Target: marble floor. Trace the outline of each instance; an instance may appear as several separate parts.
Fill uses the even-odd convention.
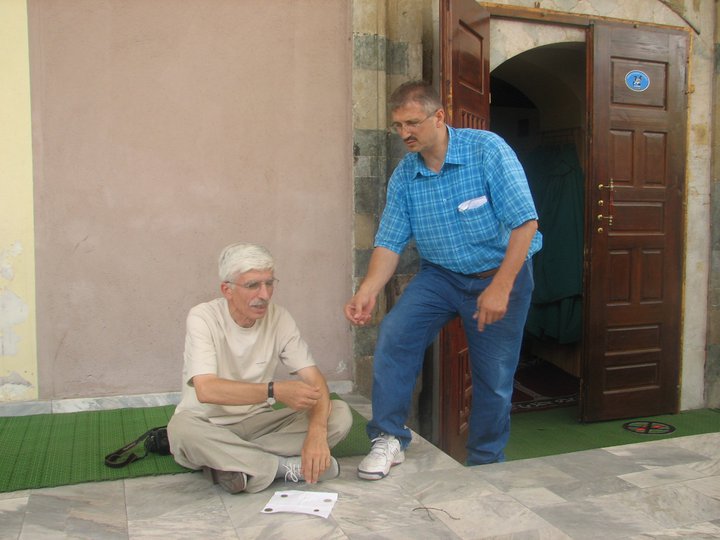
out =
[[[62,538],[83,539],[317,539],[577,539],[720,538],[720,432],[470,468],[464,467],[418,436],[406,452],[406,462],[394,468],[385,480],[370,482],[358,479],[355,472],[361,457],[342,458],[340,478],[312,486],[286,486],[281,481],[263,493],[230,495],[210,483],[198,472],[0,494],[0,538],[29,540]],[[338,500],[329,518],[288,513],[262,514],[262,510],[276,490],[295,489],[338,493]],[[362,414],[369,414],[369,405],[365,399],[347,395],[346,400]]]

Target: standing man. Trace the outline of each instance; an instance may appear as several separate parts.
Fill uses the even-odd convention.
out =
[[[404,247],[414,237],[421,259],[420,270],[382,322],[375,351],[372,402],[373,417],[366,428],[374,446],[358,467],[359,478],[374,480],[384,478],[391,468],[404,460],[404,450],[412,440],[410,430],[404,425],[424,352],[443,326],[458,314],[462,318],[470,352],[473,386],[467,462],[471,465],[503,461],[510,428],[510,413],[513,382],[533,286],[531,256],[541,248],[541,236],[537,229],[537,215],[525,175],[513,151],[499,136],[487,131],[453,128],[445,124],[445,113],[436,92],[424,82],[414,81],[402,85],[390,96],[391,130],[400,136],[410,153],[403,158],[390,179],[387,198],[366,277],[344,308],[347,319],[356,326],[368,323],[378,295],[394,273]]]
[[[352,425],[352,415],[346,403],[338,400],[331,403],[325,378],[318,369],[290,314],[283,308],[270,302],[277,281],[274,276],[274,260],[268,251],[258,245],[238,243],[225,248],[218,259],[222,297],[193,307],[188,314],[184,358],[182,399],[168,425],[168,435],[173,456],[180,465],[193,469],[203,469],[229,493],[257,492],[266,488],[277,478],[311,483],[337,477],[340,471],[329,450],[346,436]],[[272,380],[279,363],[283,364],[301,380]],[[286,404],[286,408],[276,410],[271,406],[277,401]]]

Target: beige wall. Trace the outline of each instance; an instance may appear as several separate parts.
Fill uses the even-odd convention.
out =
[[[194,0],[149,2],[142,0],[28,0],[36,225],[39,394],[42,399],[161,392],[179,390],[185,316],[190,306],[218,295],[216,256],[225,244],[240,240],[264,243],[276,256],[279,285],[274,299],[291,310],[329,380],[350,380],[350,335],[341,310],[350,292],[352,184],[350,3],[333,0]]]

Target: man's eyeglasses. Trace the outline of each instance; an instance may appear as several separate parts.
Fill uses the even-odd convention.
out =
[[[417,129],[420,125],[433,116],[434,116],[437,111],[435,111],[429,115],[422,120],[415,121],[401,122],[395,122],[390,125],[388,129],[391,133],[399,134],[403,129],[411,132]]]
[[[275,278],[263,281],[251,281],[244,283],[236,283],[229,281],[224,282],[229,285],[234,285],[254,292],[259,291],[263,283],[267,289],[273,289],[279,280]]]

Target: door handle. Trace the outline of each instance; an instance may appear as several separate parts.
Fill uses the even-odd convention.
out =
[[[607,189],[609,192],[608,211],[608,215],[603,215],[602,212],[597,215],[597,219],[601,224],[603,220],[607,220],[608,227],[612,227],[613,221],[613,214],[612,216],[613,207],[614,183],[613,178],[609,178],[609,185],[598,184],[598,190]],[[602,208],[606,202],[601,198],[598,202],[598,206]],[[601,225],[597,230],[598,233],[602,233],[604,230]]]
[[[608,226],[612,226],[613,218],[613,216],[612,215],[608,215],[598,214],[597,217],[598,220],[601,221],[604,219],[608,220]]]
[[[614,183],[612,178],[610,178],[609,183],[609,185],[599,184],[598,185],[598,189],[608,189],[611,194],[614,190]]]

